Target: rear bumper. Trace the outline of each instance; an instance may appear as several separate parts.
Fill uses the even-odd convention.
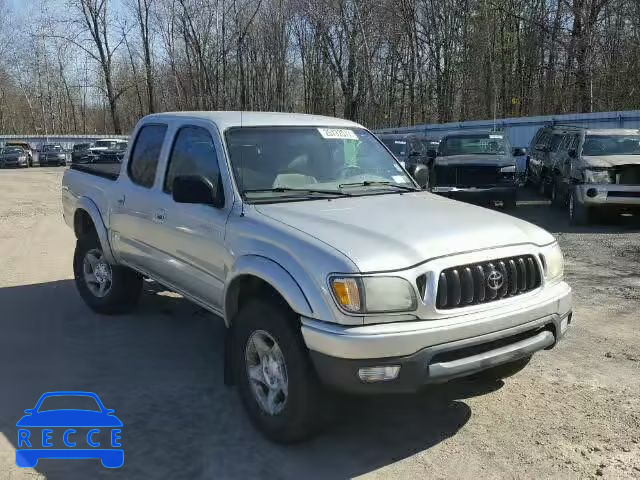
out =
[[[344,391],[365,393],[414,391],[425,384],[442,382],[467,375],[530,355],[540,350],[553,347],[563,336],[571,320],[571,289],[563,282],[548,289],[533,302],[521,304],[518,310],[496,313],[485,311],[483,316],[470,316],[452,324],[436,326],[438,322],[427,320],[355,327],[341,327],[303,318],[302,332],[316,370],[324,383]],[[362,382],[357,374],[360,367],[399,366],[401,371],[396,379],[371,383]]]
[[[576,186],[577,200],[587,206],[598,207],[615,206],[620,207],[627,206],[631,206],[640,208],[640,185],[597,184],[582,184]]]
[[[476,201],[503,200],[513,198],[516,194],[517,185],[513,184],[514,185],[502,186],[480,187],[464,187],[436,186],[432,187],[432,193],[439,194],[451,198],[463,200]]]

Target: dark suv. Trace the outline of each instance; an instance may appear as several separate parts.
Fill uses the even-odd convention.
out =
[[[574,224],[586,224],[593,220],[594,214],[603,212],[616,213],[631,211],[640,211],[640,129],[592,129],[581,127],[555,127],[550,134],[558,138],[557,145],[542,167],[541,185],[548,191],[554,206],[567,209],[570,221]],[[537,137],[542,138],[543,133],[539,133]],[[541,129],[548,131],[549,127]]]
[[[528,149],[527,166],[527,172],[528,182],[538,190],[540,194],[549,197],[552,193],[553,178],[552,174],[554,167],[566,151],[566,145],[562,145],[565,150],[561,151],[561,144],[565,136],[574,134],[580,132],[580,127],[568,126],[546,126],[539,129],[531,141]]]
[[[437,140],[421,136],[417,134],[379,134],[378,137],[396,157],[422,188],[427,188],[429,184],[429,167],[431,162],[435,156],[438,143]]]
[[[521,149],[512,149],[507,136],[499,132],[478,132],[474,133],[458,133],[446,135],[441,141],[430,173],[430,184],[432,192],[462,200],[467,200],[487,204],[499,200],[506,209],[515,208],[517,191],[515,155],[522,154]]]

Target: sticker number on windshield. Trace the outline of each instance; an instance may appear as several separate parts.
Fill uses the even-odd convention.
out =
[[[324,128],[317,128],[322,137],[326,139],[339,139],[354,140],[358,140],[358,136],[352,130],[346,129]]]

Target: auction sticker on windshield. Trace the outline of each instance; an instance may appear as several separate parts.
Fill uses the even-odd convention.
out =
[[[317,128],[322,137],[326,139],[339,139],[354,140],[358,140],[357,134],[351,130],[347,129],[325,128]]]

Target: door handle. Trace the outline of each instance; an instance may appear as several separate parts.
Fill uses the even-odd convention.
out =
[[[166,210],[162,209],[159,209],[154,212],[154,221],[155,221],[159,223],[163,223],[166,219]]]

